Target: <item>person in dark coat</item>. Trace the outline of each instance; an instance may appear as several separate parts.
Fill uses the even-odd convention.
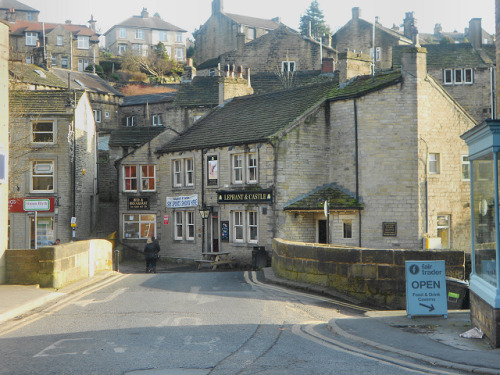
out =
[[[150,272],[156,273],[156,264],[158,256],[160,249],[159,245],[156,240],[155,242],[155,237],[153,235],[150,239],[149,237],[145,246],[144,251],[146,263],[146,273],[152,273]]]

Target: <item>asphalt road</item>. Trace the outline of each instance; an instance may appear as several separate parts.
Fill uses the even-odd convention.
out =
[[[18,375],[81,374],[186,375],[227,374],[376,374],[445,373],[402,358],[392,357],[358,345],[356,353],[348,348],[355,343],[347,343],[326,329],[326,322],[334,317],[357,316],[365,309],[322,297],[313,296],[261,283],[256,272],[198,272],[118,275],[79,294],[71,295],[57,303],[19,321],[0,326],[0,374]]]

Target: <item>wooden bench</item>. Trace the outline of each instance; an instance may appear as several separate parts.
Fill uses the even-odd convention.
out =
[[[198,265],[198,269],[200,269],[206,265],[213,268],[211,270],[216,270],[218,265],[228,265],[232,269],[233,263],[229,256],[231,254],[228,252],[220,252],[222,253],[214,252],[208,252],[206,253],[202,253],[202,259],[196,260],[195,261]]]

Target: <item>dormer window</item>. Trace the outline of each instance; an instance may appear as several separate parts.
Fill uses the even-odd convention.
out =
[[[89,36],[78,36],[77,43],[77,48],[80,49],[89,49]]]
[[[282,71],[285,72],[295,72],[296,70],[296,65],[295,61],[283,61],[282,64]]]
[[[26,32],[26,45],[29,46],[35,46],[37,45],[38,37],[38,33],[34,32]]]

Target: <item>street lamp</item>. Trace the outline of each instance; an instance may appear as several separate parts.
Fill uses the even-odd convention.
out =
[[[208,219],[209,216],[211,211],[211,207],[208,207],[204,205],[199,209],[200,215],[203,221],[202,224],[202,252],[208,252],[208,250],[206,250],[205,241],[205,229],[206,225],[205,224],[205,220]],[[208,245],[208,240],[207,243]]]

